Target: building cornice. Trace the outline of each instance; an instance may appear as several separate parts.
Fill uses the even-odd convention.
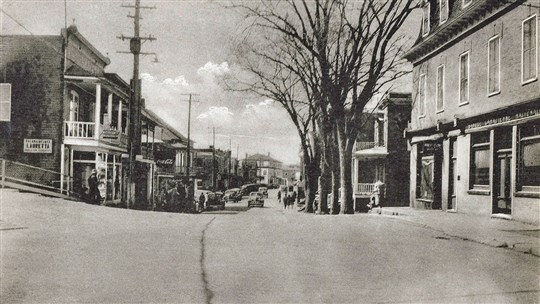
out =
[[[527,0],[518,0],[514,2],[501,1],[497,0],[479,0],[473,2],[456,16],[442,24],[432,33],[425,38],[421,38],[403,57],[415,65],[425,60],[446,49],[450,46],[491,22]]]

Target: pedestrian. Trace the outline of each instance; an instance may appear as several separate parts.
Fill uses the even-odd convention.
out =
[[[177,185],[178,198],[177,207],[177,211],[180,212],[185,212],[186,203],[186,199],[187,199],[185,187],[182,182],[179,182]]]
[[[100,192],[99,191],[98,186],[98,182],[97,173],[96,169],[92,169],[90,177],[88,178],[89,192],[89,199],[90,203],[95,204],[99,204],[101,200]]]
[[[295,208],[294,207],[297,197],[297,195],[296,191],[293,191],[291,198],[291,203],[290,201],[291,208]]]
[[[206,199],[204,194],[202,191],[199,197],[199,210],[204,210],[204,207]]]
[[[277,198],[278,202],[281,202],[281,191],[278,191]]]

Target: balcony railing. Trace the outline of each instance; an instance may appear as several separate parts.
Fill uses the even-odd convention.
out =
[[[373,183],[358,183],[356,186],[356,194],[363,195],[370,195],[372,194],[375,187],[375,184]]]
[[[95,123],[93,122],[66,121],[65,121],[64,124],[64,136],[67,138],[83,138],[87,139],[90,138],[94,138],[95,134]]]
[[[371,149],[377,147],[384,147],[384,144],[377,142],[356,142],[356,151]]]

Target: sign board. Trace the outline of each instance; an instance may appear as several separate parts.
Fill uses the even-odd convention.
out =
[[[103,142],[104,141],[115,144],[120,144],[120,133],[118,130],[112,129],[106,129],[104,130],[103,130],[100,136],[100,138]]]
[[[162,150],[158,150],[154,152],[154,158],[157,166],[159,167],[166,168],[170,168],[174,166],[175,165],[175,161],[176,155],[174,150],[170,149],[166,149]]]
[[[24,139],[24,145],[23,152],[26,153],[52,153],[52,139]]]

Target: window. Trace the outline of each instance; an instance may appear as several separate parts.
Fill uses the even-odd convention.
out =
[[[459,86],[460,94],[459,101],[460,105],[468,103],[469,99],[469,53],[468,51],[460,55],[460,69]]]
[[[425,36],[429,34],[430,28],[430,3],[428,2],[426,2],[423,8],[422,30],[422,35]]]
[[[425,156],[421,157],[420,171],[419,178],[420,176],[419,188],[419,192],[417,196],[420,198],[428,200],[433,200],[434,196],[433,186],[434,184],[434,156],[433,155],[429,156]]]
[[[439,4],[440,24],[441,24],[447,21],[448,17],[448,0],[439,0]]]
[[[0,83],[0,121],[11,121],[11,84],[7,83]]]
[[[522,28],[522,83],[527,83],[536,80],[537,76],[537,20],[536,15],[534,15],[523,21]]]
[[[479,189],[488,190],[490,177],[489,178],[490,164],[490,132],[483,132],[481,133],[476,133],[471,135],[471,146],[470,179],[470,189]]]
[[[72,121],[79,121],[79,96],[77,92],[73,91],[71,91],[70,102],[70,113],[69,120]]]
[[[421,74],[419,78],[419,83],[418,98],[417,103],[418,101],[418,106],[419,116],[422,117],[425,115],[426,92],[426,76],[425,74]]]
[[[463,8],[467,7],[472,1],[473,0],[462,0],[462,4]]]
[[[446,66],[442,65],[437,68],[437,89],[436,87],[437,93],[436,98],[437,112],[443,111],[444,107],[444,75],[445,67]]]
[[[495,36],[489,40],[488,45],[488,95],[492,95],[500,92],[500,36]]]
[[[521,126],[519,129],[519,151],[518,174],[518,191],[533,192],[540,192],[540,122],[536,122]]]

